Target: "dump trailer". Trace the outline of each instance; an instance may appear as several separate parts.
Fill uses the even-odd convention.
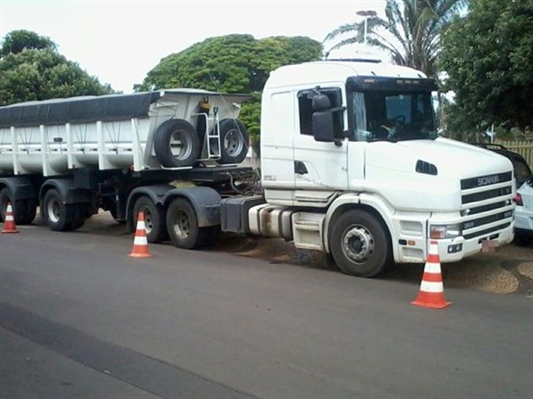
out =
[[[192,89],[176,89],[142,93],[89,96],[29,102],[0,107],[0,216],[3,220],[7,203],[13,203],[15,222],[22,225],[32,223],[39,205],[43,218],[53,231],[70,231],[81,227],[87,218],[101,209],[107,210],[119,221],[133,221],[140,210],[146,212],[150,242],[160,241],[167,236],[163,220],[165,216],[160,197],[167,201],[181,194],[177,182],[203,186],[210,185],[220,192],[227,191],[230,182],[247,170],[234,167],[245,159],[249,145],[249,137],[245,127],[238,118],[241,103],[249,97],[236,94],[232,95]],[[200,228],[219,223],[215,215],[204,216],[205,202],[211,200],[212,195],[200,189],[187,191],[186,197],[198,207]]]
[[[501,246],[513,241],[515,184],[511,162],[497,154],[437,135],[434,111],[435,82],[417,70],[366,60],[328,60],[281,67],[270,74],[262,94],[260,181],[254,180],[254,171],[240,166],[240,157],[222,157],[225,152],[242,155],[239,150],[247,145],[247,131],[237,117],[244,96],[183,90],[144,94],[143,105],[138,106],[141,116],[128,110],[119,122],[108,121],[101,110],[93,112],[91,120],[74,119],[76,113],[49,121],[17,111],[0,107],[0,200],[10,199],[16,204],[15,217],[31,223],[33,208],[39,204],[47,223],[56,231],[78,228],[84,217],[99,207],[110,210],[118,220],[127,220],[131,230],[138,212],[145,212],[149,243],[170,239],[177,247],[191,249],[213,244],[221,231],[285,239],[301,249],[322,251],[330,255],[345,274],[363,277],[375,277],[394,264],[425,262],[430,241],[437,241],[441,263],[454,262],[481,251],[484,245]],[[107,139],[113,122],[132,132],[128,150]],[[180,135],[185,120],[201,141],[197,151],[188,141],[193,134]],[[91,131],[91,147],[81,145],[77,132]],[[176,106],[175,96],[189,95],[188,105]],[[188,166],[174,164],[172,158],[187,158]],[[188,159],[182,146],[194,153]]]

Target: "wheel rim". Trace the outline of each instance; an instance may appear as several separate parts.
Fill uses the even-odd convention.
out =
[[[190,231],[191,223],[189,218],[187,214],[183,211],[177,211],[175,217],[173,227],[174,232],[176,236],[182,239],[186,239],[190,235]]]
[[[177,131],[172,134],[169,143],[171,152],[174,157],[181,160],[186,159],[191,155],[192,147],[192,141],[191,137],[182,131]]]
[[[60,210],[60,205],[58,201],[56,200],[52,200],[48,202],[47,207],[47,211],[48,219],[53,223],[58,223],[60,219],[61,215]]]
[[[374,254],[374,239],[370,231],[363,226],[359,225],[355,225],[348,228],[343,236],[342,247],[344,254],[355,263],[362,263],[369,260]]]
[[[241,153],[244,144],[242,139],[242,135],[238,129],[232,129],[225,135],[224,140],[224,148],[226,149],[226,153],[231,156],[234,157]]]
[[[154,227],[154,217],[150,210],[147,206],[140,207],[140,211],[144,214],[144,219],[145,229],[148,235],[153,229]]]

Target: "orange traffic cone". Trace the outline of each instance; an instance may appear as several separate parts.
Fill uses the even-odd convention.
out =
[[[16,229],[15,222],[12,207],[10,202],[8,202],[7,205],[4,223],[3,229],[2,229],[1,233],[18,233],[20,232]]]
[[[144,212],[139,212],[137,221],[136,230],[132,251],[129,257],[149,257],[153,256],[149,253],[148,244],[145,225],[144,220]]]
[[[411,304],[424,307],[442,309],[452,304],[446,301],[443,294],[443,286],[441,270],[440,259],[438,252],[438,243],[435,241],[431,241],[428,255],[420,288],[420,291],[415,301],[412,301]]]

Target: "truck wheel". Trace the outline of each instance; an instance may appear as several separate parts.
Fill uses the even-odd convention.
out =
[[[61,197],[56,189],[49,189],[46,193],[43,199],[43,217],[47,225],[54,231],[67,231],[72,229],[73,211],[68,209],[67,205],[63,203]]]
[[[175,198],[170,204],[167,210],[166,221],[168,234],[174,245],[179,248],[186,249],[192,249],[197,248],[204,244],[205,240],[206,229],[200,229],[198,226],[198,220],[194,209],[188,200],[181,198]]]
[[[69,230],[76,230],[82,227],[85,222],[87,218],[88,213],[89,213],[87,205],[82,203],[76,204],[66,205],[67,214],[69,219]]]
[[[245,158],[248,152],[249,142],[249,135],[243,123],[237,119],[228,118],[221,120],[219,124],[221,149],[220,158],[217,162],[221,164],[237,163],[241,163]]]
[[[11,194],[11,191],[6,187],[0,191],[0,221],[4,222],[8,202],[12,205],[14,216],[15,224],[20,225],[27,225],[32,223],[36,215],[37,205],[35,199],[31,199],[19,200],[15,203]]]
[[[167,167],[180,167],[191,166],[196,160],[200,151],[200,146],[199,139],[193,126],[187,121],[180,119],[173,119],[165,122],[158,128],[155,134],[154,145],[155,153],[162,166]]]
[[[19,217],[16,216],[15,219],[16,224],[23,225],[28,225],[32,223],[35,218],[37,210],[37,201],[34,199],[28,199],[20,201],[20,206],[16,206],[19,211]]]
[[[331,236],[331,251],[336,264],[345,274],[361,277],[374,277],[384,272],[390,263],[391,253],[389,238],[381,222],[368,212],[360,210],[350,210],[340,216],[334,224]]]
[[[6,187],[1,190],[0,191],[0,221],[3,222],[5,221],[5,217],[7,210],[7,206],[9,202],[13,207],[12,197],[10,193],[10,190]]]
[[[141,196],[136,201],[133,210],[134,224],[136,227],[139,212],[144,213],[144,220],[147,236],[147,241],[151,243],[155,243],[163,241],[167,238],[166,228],[165,225],[161,210],[155,205],[149,197],[145,196]]]

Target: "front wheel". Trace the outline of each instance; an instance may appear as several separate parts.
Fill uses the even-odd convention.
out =
[[[331,241],[331,251],[336,264],[344,273],[359,277],[375,277],[384,272],[390,264],[392,251],[388,235],[381,221],[370,213],[362,210],[351,210],[344,213],[337,219],[332,228]]]

